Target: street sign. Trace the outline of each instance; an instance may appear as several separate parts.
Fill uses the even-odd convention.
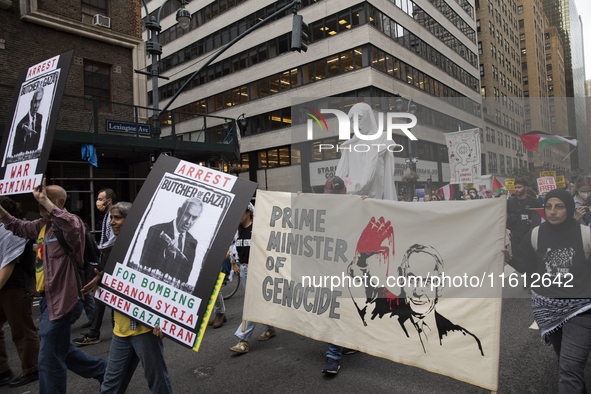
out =
[[[106,120],[106,131],[132,134],[136,134],[136,124],[132,123],[109,120]],[[144,124],[137,124],[140,136],[141,135],[150,136],[150,125]]]
[[[556,171],[541,171],[540,174],[540,178],[545,177],[551,176],[552,177],[556,177]]]

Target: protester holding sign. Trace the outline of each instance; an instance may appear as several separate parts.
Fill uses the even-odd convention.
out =
[[[238,253],[240,266],[240,276],[243,287],[246,288],[246,283],[250,251],[250,243],[252,234],[252,230],[254,207],[250,202],[246,210],[240,223],[239,236],[236,243],[236,248]],[[231,351],[239,353],[247,353],[249,350],[248,341],[256,326],[254,322],[247,321],[242,323],[236,331],[234,335],[240,339],[238,344],[230,348]],[[276,329],[272,326],[263,324],[264,331],[258,338],[259,341],[267,340],[276,335]]]
[[[555,189],[546,195],[545,214],[547,221],[528,233],[513,257],[504,248],[505,260],[518,271],[524,273],[527,283],[536,288],[532,293],[532,305],[533,313],[545,344],[552,345],[559,359],[559,393],[586,393],[583,374],[591,346],[591,292],[588,285],[591,280],[591,263],[589,259],[589,249],[585,245],[591,236],[587,227],[579,225],[573,217],[575,210],[575,205],[569,193],[561,189]]]
[[[580,176],[577,180],[574,186],[573,193],[573,197],[575,204],[575,214],[574,218],[581,224],[588,225],[591,223],[591,215],[589,211],[591,204],[591,177],[585,176]]]
[[[39,203],[41,218],[31,222],[23,222],[9,214],[0,205],[0,219],[8,229],[18,236],[38,240],[36,268],[37,290],[42,296],[39,304],[41,313],[39,330],[40,348],[38,361],[40,393],[67,393],[67,368],[81,376],[102,381],[106,366],[106,360],[93,358],[70,343],[70,318],[78,301],[77,284],[81,282],[75,264],[57,241],[54,226],[60,229],[80,268],[83,261],[83,248],[85,237],[84,225],[79,217],[66,211],[64,207],[67,195],[64,189],[56,185],[45,186],[45,178],[40,186],[32,194]]]
[[[125,392],[139,362],[141,361],[149,388],[152,393],[172,393],[172,388],[163,353],[162,333],[158,325],[153,329],[139,323],[115,310],[114,315],[115,323],[107,368],[101,388],[101,393],[121,393]],[[111,220],[110,224],[114,235],[117,236],[133,204],[126,202],[120,202],[111,208]],[[101,274],[97,276],[84,290],[89,292],[97,289]]]

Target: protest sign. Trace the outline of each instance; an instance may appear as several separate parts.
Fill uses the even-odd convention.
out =
[[[41,183],[49,156],[55,129],[73,52],[71,51],[39,63],[22,72],[18,78],[6,124],[10,126],[5,130],[0,149],[3,153],[0,169],[0,195],[7,195],[28,193]]]
[[[547,177],[537,178],[538,188],[538,192],[539,194],[550,191],[556,189],[556,186],[554,177],[550,176],[545,176]]]
[[[556,171],[541,171],[540,174],[540,178],[551,176],[549,177],[556,177]]]
[[[565,177],[563,176],[556,176],[555,179],[556,184],[556,188],[566,188]]]
[[[409,204],[351,196],[303,194],[299,196],[286,193],[258,191],[253,229],[248,279],[244,307],[244,319],[268,324],[313,338],[443,374],[493,390],[497,389],[500,334],[500,320],[502,287],[498,281],[503,271],[503,257],[499,250],[504,247],[506,202],[501,199],[444,202],[433,204]],[[424,287],[412,284],[412,277],[422,276]],[[429,233],[416,224],[429,222]]]
[[[165,335],[191,348],[196,347],[201,324],[208,309],[214,286],[218,281],[221,266],[240,221],[256,188],[256,184],[231,175],[174,158],[161,155],[139,193],[111,252],[97,297],[108,305],[150,327],[159,325]]]
[[[505,180],[505,186],[508,191],[513,191],[515,190],[514,181],[515,183],[515,178],[510,178]]]
[[[468,130],[445,134],[451,173],[451,184],[471,183],[480,182],[481,178],[481,150],[479,134],[480,130],[476,128]]]

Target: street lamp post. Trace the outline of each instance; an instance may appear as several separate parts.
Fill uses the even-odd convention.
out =
[[[140,70],[133,70],[137,73],[147,75],[152,77],[152,95],[153,101],[152,124],[152,138],[159,138],[161,133],[159,104],[158,77],[167,80],[170,78],[159,75],[159,68],[158,63],[162,53],[162,46],[160,43],[159,34],[161,30],[160,20],[162,11],[165,4],[170,0],[165,0],[160,7],[158,11],[157,18],[150,16],[145,0],[142,0],[142,5],[144,6],[146,14],[146,21],[145,26],[148,31],[148,37],[146,43],[146,50],[151,58],[151,73]],[[189,2],[186,0],[181,0],[181,8],[177,11],[176,18],[181,28],[185,29],[189,26],[191,18],[191,14],[184,6]]]

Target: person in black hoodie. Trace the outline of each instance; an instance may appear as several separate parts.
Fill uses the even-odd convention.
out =
[[[529,208],[542,208],[542,203],[536,198],[528,195],[529,183],[525,178],[519,178],[514,181],[515,193],[509,199],[507,205],[507,210],[508,216],[507,223],[507,227],[511,232],[511,247],[512,253],[516,252],[525,236],[532,228],[540,224],[538,220],[539,216],[533,214],[533,211]]]
[[[591,231],[588,227],[580,225],[573,217],[575,210],[575,204],[571,195],[563,189],[556,189],[546,194],[545,205],[546,221],[537,228],[527,233],[514,256],[504,249],[505,259],[517,271],[526,273],[527,282],[532,289],[532,310],[544,342],[548,345],[552,345],[559,358],[559,393],[585,393],[583,373],[591,347],[591,286],[591,263],[587,255],[589,248],[583,245],[590,239],[591,235],[583,236],[583,231]]]

